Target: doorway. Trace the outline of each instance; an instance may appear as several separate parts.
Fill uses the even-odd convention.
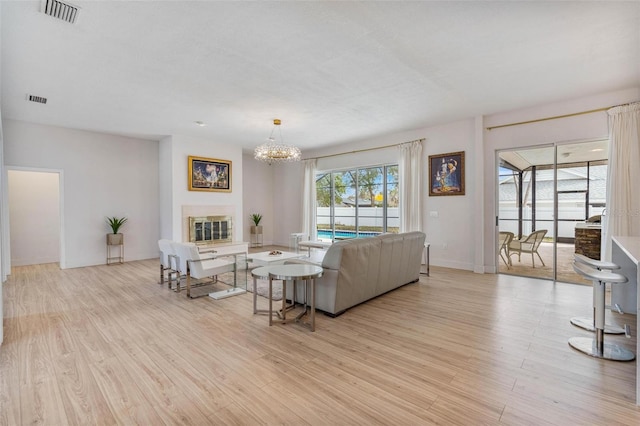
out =
[[[497,270],[501,273],[583,284],[590,284],[573,271],[572,264],[575,251],[599,260],[601,240],[601,216],[606,206],[606,191],[608,140],[587,141],[560,143],[538,147],[499,151],[497,155],[498,172],[497,197],[498,201],[497,216],[499,251]],[[543,236],[541,241],[530,237],[534,235]],[[512,237],[512,243],[505,242]]]
[[[16,168],[7,167],[7,178],[9,209],[10,252],[12,267],[46,263],[58,263],[62,269],[64,265],[62,237],[62,171],[51,170]]]

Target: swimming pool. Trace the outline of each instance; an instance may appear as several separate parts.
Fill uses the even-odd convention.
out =
[[[340,239],[352,238],[356,238],[356,231],[335,231],[335,238]],[[332,232],[329,230],[318,230],[318,239],[326,239],[330,240],[332,237]],[[358,238],[364,238],[376,236],[382,234],[379,232],[359,232]]]

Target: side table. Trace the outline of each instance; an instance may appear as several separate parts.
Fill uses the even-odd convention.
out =
[[[273,324],[272,294],[273,280],[283,280],[283,307],[281,315],[281,319],[275,322],[285,323],[293,321],[298,322],[307,327],[313,332],[315,329],[315,280],[323,275],[323,269],[317,265],[299,264],[290,264],[288,265],[279,265],[269,267],[269,326]],[[292,280],[295,289],[295,281],[301,280],[305,282],[305,297],[304,310],[294,318],[290,319],[286,319],[286,281]],[[308,312],[310,317],[310,322],[306,323],[301,321],[301,318],[307,314]],[[308,303],[308,298],[310,292],[310,303]],[[295,305],[295,297],[291,302]],[[310,291],[306,290],[310,284]]]
[[[263,266],[255,268],[251,270],[251,274],[253,279],[253,314],[267,314],[272,315],[272,311],[269,309],[257,309],[257,279],[262,279],[269,280],[269,274],[270,270],[273,266]],[[291,305],[286,305],[286,297],[283,297],[283,309],[291,309],[295,306],[296,290],[295,283],[293,289],[294,294]],[[272,288],[270,285],[269,292],[269,297],[270,303],[272,296]],[[283,286],[286,287],[286,282],[287,281],[283,282]],[[271,302],[270,305],[271,308]]]
[[[299,249],[298,244],[303,240],[301,239],[307,235],[303,233],[291,233],[290,238],[289,248],[295,252],[295,253],[299,253]]]
[[[424,243],[424,248],[426,248],[426,265],[427,269],[426,273],[421,271],[420,274],[423,275],[430,276],[430,243]]]

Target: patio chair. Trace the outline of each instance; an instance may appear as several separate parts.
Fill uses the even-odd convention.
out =
[[[512,242],[514,235],[512,232],[501,231],[499,234],[499,254],[508,269],[511,265],[511,260],[509,254],[509,244]]]
[[[532,257],[532,264],[535,269],[534,253],[538,256],[543,266],[546,266],[538,252],[539,246],[547,232],[547,230],[539,230],[533,232],[526,237],[519,240],[513,240],[509,245],[509,256],[517,253],[519,263],[521,260],[521,253],[530,253]]]

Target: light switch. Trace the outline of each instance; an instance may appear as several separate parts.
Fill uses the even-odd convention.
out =
[[[438,211],[430,211],[429,213],[430,217],[438,217]]]

